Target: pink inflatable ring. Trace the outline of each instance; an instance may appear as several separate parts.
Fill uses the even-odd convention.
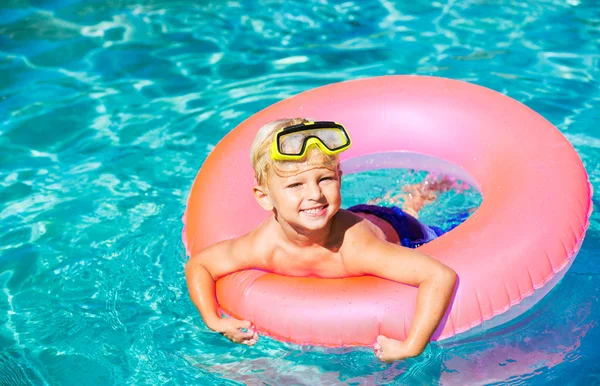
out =
[[[196,254],[210,244],[246,233],[270,215],[259,207],[252,194],[253,172],[249,159],[250,145],[259,127],[275,119],[300,116],[343,123],[352,135],[354,146],[342,155],[342,166],[346,174],[370,169],[403,167],[442,172],[469,182],[481,192],[484,202],[469,219],[450,232],[418,249],[450,266],[458,273],[459,283],[449,310],[434,336],[437,341],[465,332],[478,332],[505,323],[531,308],[564,276],[579,250],[589,224],[592,191],[582,162],[571,145],[555,127],[528,107],[500,93],[468,83],[441,78],[412,76],[391,76],[337,83],[302,93],[271,106],[250,117],[222,139],[205,161],[194,182],[187,204],[184,238],[188,254]],[[285,277],[257,270],[233,273],[217,282],[217,299],[223,311],[238,318],[252,321],[260,333],[286,341],[329,346],[372,345],[379,334],[402,340],[406,337],[415,310],[416,288],[374,277],[331,279]]]

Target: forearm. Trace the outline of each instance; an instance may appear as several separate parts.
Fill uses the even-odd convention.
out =
[[[209,272],[199,263],[190,261],[186,267],[186,280],[190,298],[199,311],[204,322],[211,330],[218,330],[218,325],[221,320],[218,304],[216,298],[215,285],[215,281]]]
[[[456,274],[450,269],[446,269],[437,275],[422,282],[419,286],[417,297],[416,309],[411,327],[406,342],[415,355],[419,355],[425,348],[442,319],[449,305],[452,298],[456,281]]]

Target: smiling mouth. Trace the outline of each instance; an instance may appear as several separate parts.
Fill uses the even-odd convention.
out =
[[[311,215],[318,215],[323,213],[328,206],[329,205],[325,205],[317,207],[308,209],[302,209],[301,212],[304,213]]]

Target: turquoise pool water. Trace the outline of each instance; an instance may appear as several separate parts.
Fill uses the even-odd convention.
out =
[[[387,74],[426,74],[465,80],[503,92],[539,112],[561,130],[580,154],[596,191],[600,191],[600,9],[595,1],[390,1],[260,1],[8,0],[0,3],[0,385],[182,385],[237,384],[266,385],[409,384],[600,384],[599,354],[600,288],[600,216],[597,203],[583,248],[564,280],[537,306],[508,326],[456,343],[430,346],[422,356],[389,366],[379,363],[367,349],[333,350],[283,344],[263,337],[254,348],[233,345],[206,329],[188,298],[182,271],[186,260],[180,237],[180,219],[191,183],[207,154],[226,133],[251,114],[275,102],[308,89],[333,82]],[[367,194],[348,185],[347,196]]]

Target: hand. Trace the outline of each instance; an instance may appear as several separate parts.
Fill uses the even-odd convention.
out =
[[[257,342],[258,338],[258,334],[255,329],[249,321],[234,319],[236,318],[225,318],[220,320],[215,330],[225,336],[226,338],[235,343],[239,343],[251,346]]]
[[[423,350],[416,350],[408,345],[406,342],[396,340],[388,338],[382,335],[378,335],[377,341],[374,345],[374,353],[377,358],[384,362],[391,363],[391,362],[417,356],[421,354]]]

